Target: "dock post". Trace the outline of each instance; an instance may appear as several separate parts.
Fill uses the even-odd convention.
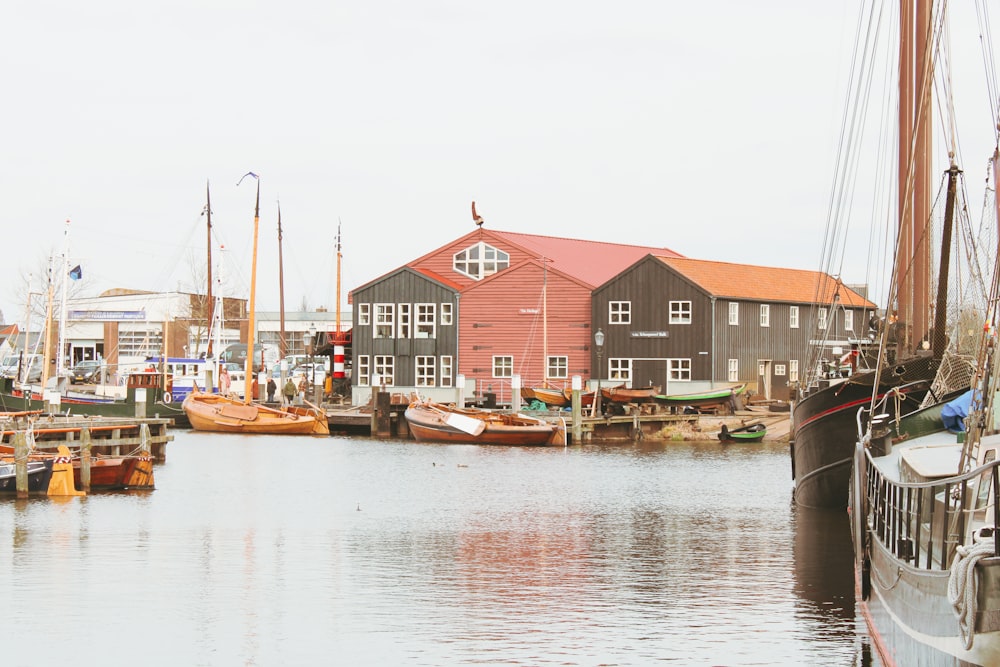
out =
[[[582,380],[580,375],[573,375],[571,381],[572,394],[571,403],[572,437],[573,444],[580,444],[582,440],[582,403],[581,396]]]
[[[151,435],[150,428],[148,423],[143,422],[140,426],[140,447],[139,447],[143,457],[149,458],[151,455]]]
[[[92,449],[91,434],[89,426],[84,426],[81,428],[80,461],[80,480],[81,490],[86,493],[90,492],[91,477]]]
[[[27,472],[28,454],[28,446],[25,432],[21,430],[17,430],[14,436],[15,464],[15,478],[16,494],[18,499],[28,498],[28,476]]]
[[[512,397],[511,402],[511,409],[513,413],[517,413],[520,409],[521,405],[521,378],[520,374],[513,374],[511,380]]]
[[[386,438],[391,437],[391,396],[389,392],[383,391],[379,391],[376,397],[375,407],[376,421],[377,429],[375,435]]]

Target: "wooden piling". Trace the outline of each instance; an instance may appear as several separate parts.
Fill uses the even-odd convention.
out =
[[[577,389],[572,390],[571,404],[572,438],[573,444],[580,444],[582,440],[582,405],[581,390]]]
[[[92,450],[91,433],[89,427],[85,426],[81,428],[80,441],[80,457],[81,461],[80,472],[80,480],[81,490],[86,493],[90,492],[91,476]]]
[[[23,430],[18,430],[15,434],[14,439],[15,461],[15,482],[17,498],[22,499],[28,497],[28,475],[27,471],[28,455],[28,446],[26,434]]]
[[[380,391],[376,397],[374,414],[376,415],[376,433],[377,437],[391,437],[391,396],[389,392]]]

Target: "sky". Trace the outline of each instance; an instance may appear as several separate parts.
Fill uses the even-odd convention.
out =
[[[207,238],[203,208],[210,183],[214,250],[226,295],[249,295],[255,181],[239,178],[251,170],[260,176],[257,282],[257,309],[279,309],[277,219],[280,201],[286,311],[336,306],[336,240],[342,229],[342,306],[349,291],[474,229],[469,206],[473,199],[490,229],[661,247],[702,259],[819,270],[859,6],[826,0],[565,2],[509,0],[505,2],[291,0],[283,2],[187,0],[156,4],[109,0],[82,3],[12,0],[0,28],[0,54],[4,67],[3,145],[0,161],[0,224],[5,240],[0,306],[7,322],[24,322],[26,293],[40,288],[49,258],[64,253],[84,270],[72,293],[90,297],[110,288],[204,291]],[[864,267],[848,266],[844,279],[863,282]],[[982,80],[983,64],[972,58],[967,69]],[[977,115],[989,113],[989,101],[973,100]],[[990,142],[990,118],[982,134]]]

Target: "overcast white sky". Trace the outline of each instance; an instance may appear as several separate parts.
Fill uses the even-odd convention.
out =
[[[183,0],[155,5],[118,0],[85,3],[15,0],[5,8],[0,43],[4,71],[3,144],[0,162],[0,218],[6,247],[0,304],[7,321],[23,321],[23,274],[41,272],[50,253],[62,251],[65,219],[70,219],[70,262],[84,267],[79,293],[94,295],[110,287],[203,290],[205,184],[211,182],[216,244],[226,244],[226,293],[247,296],[255,184],[235,185],[248,170],[262,176],[257,308],[278,309],[277,202],[280,198],[283,222],[286,308],[335,306],[335,242],[338,219],[343,223],[343,293],[473,229],[470,201],[494,229],[667,247],[691,257],[818,270],[857,9],[853,3],[824,0],[554,2],[546,0],[492,2],[384,0],[293,0],[280,2]],[[983,63],[972,60],[971,71],[982,77]]]

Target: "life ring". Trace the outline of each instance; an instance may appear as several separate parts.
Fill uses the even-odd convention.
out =
[[[173,394],[168,391],[163,394],[163,399],[162,399],[164,403],[169,404],[172,402],[172,395]]]

